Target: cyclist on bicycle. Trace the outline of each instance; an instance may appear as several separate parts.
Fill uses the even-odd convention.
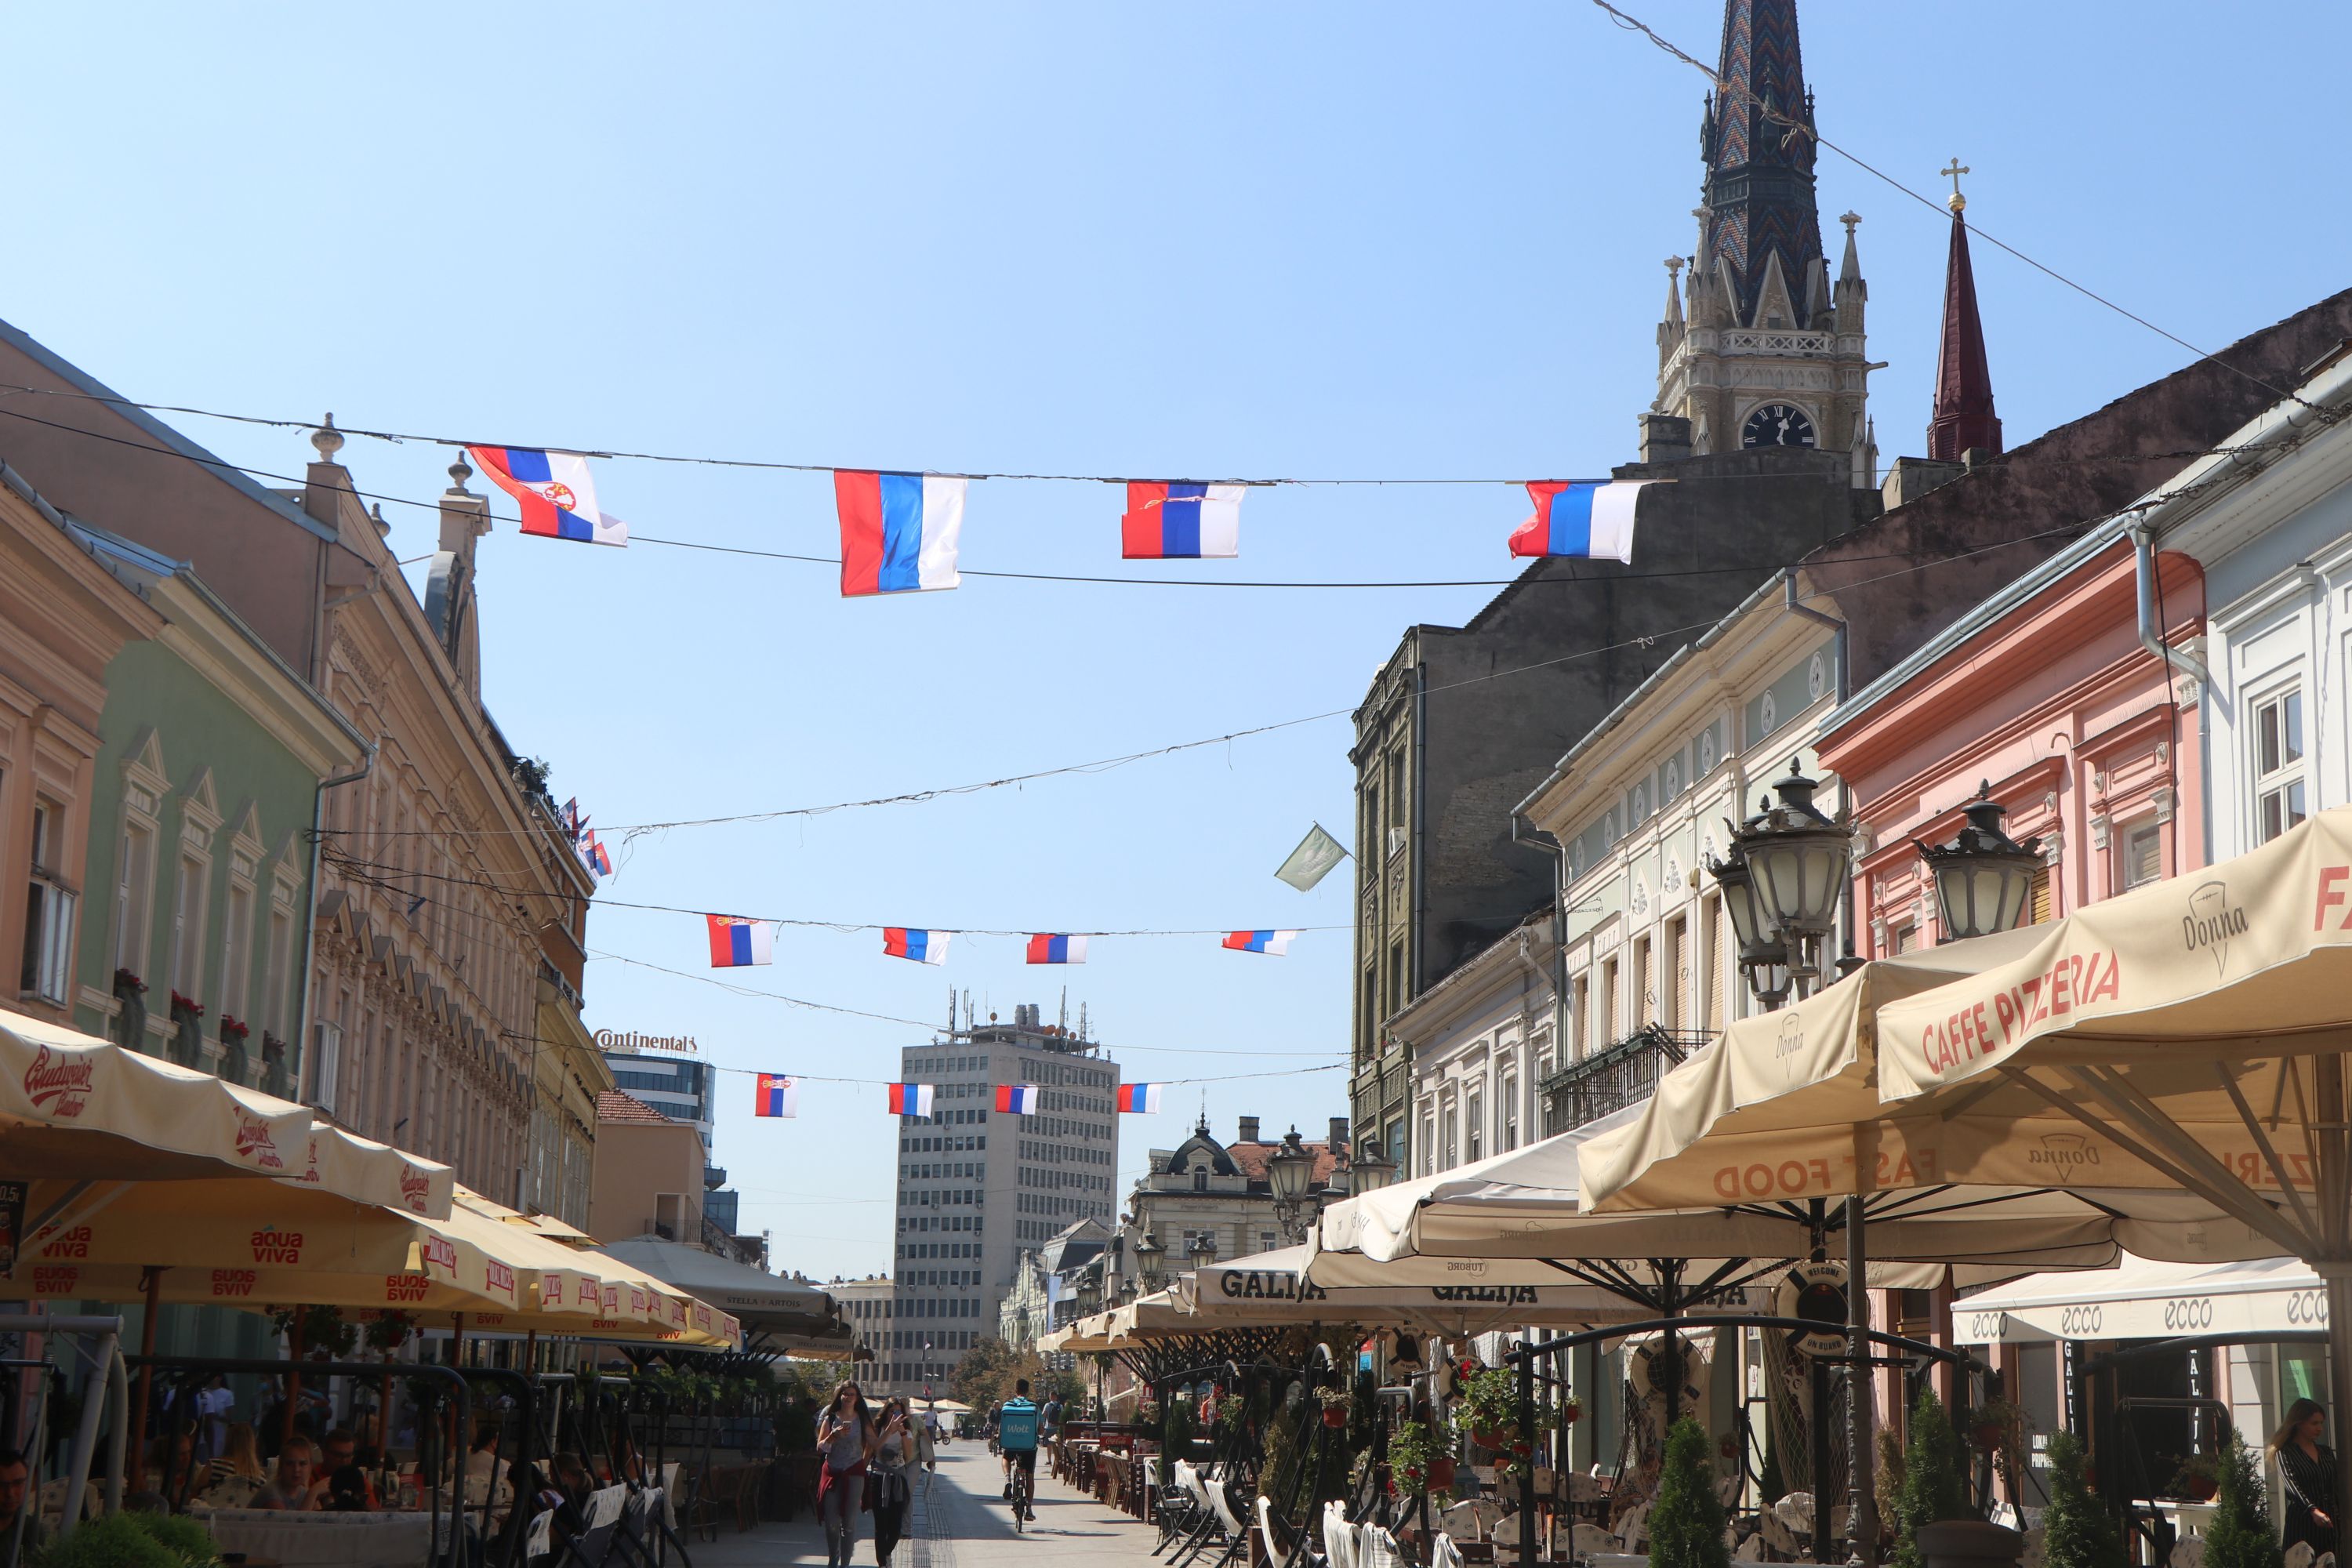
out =
[[[1027,1380],[1017,1380],[1013,1397],[1001,1404],[993,1414],[1006,1478],[1004,1498],[1015,1501],[1013,1480],[1016,1467],[1026,1485],[1015,1505],[1034,1519],[1034,1470],[1040,1431],[1041,1411],[1029,1400],[1030,1387]]]

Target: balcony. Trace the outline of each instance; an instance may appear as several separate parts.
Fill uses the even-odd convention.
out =
[[[1713,1038],[1704,1032],[1675,1032],[1654,1023],[1542,1079],[1538,1087],[1542,1100],[1546,1136],[1580,1127],[1652,1095],[1661,1076]]]

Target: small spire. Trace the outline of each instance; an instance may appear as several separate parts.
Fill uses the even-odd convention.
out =
[[[378,501],[372,507],[370,516],[380,536],[387,536],[391,526],[384,517],[382,501]]]
[[[1968,166],[1960,165],[1955,156],[1947,167],[1938,173],[1943,175],[1950,177],[1953,184],[1953,191],[1948,201],[1948,207],[1956,215],[1964,211],[1967,204],[1959,184],[1959,176],[1972,172]]]
[[[345,444],[345,436],[335,428],[332,415],[330,411],[325,416],[320,427],[314,431],[310,440],[320,462],[332,462]]]
[[[467,482],[475,472],[461,455],[446,469],[452,481],[451,491],[467,494]]]
[[[1956,463],[1971,450],[1982,449],[1997,455],[2002,448],[2000,423],[1997,416],[1969,247],[1968,229],[1957,187],[1957,174],[1969,172],[1956,161],[1944,173],[1955,175],[1955,193],[1935,399],[1928,435],[1928,458]]]
[[[1843,252],[1838,279],[1842,283],[1860,280],[1860,270],[1855,230],[1862,218],[1858,214],[1849,210],[1838,219],[1844,226],[1846,233]]]
[[[1685,264],[1683,258],[1677,256],[1665,258],[1664,266],[1669,274],[1668,294],[1664,320],[1670,325],[1683,325],[1684,318],[1679,284],[1679,275]]]

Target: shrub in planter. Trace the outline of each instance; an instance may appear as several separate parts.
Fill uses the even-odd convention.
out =
[[[2278,1568],[2284,1558],[2271,1517],[2264,1475],[2253,1453],[2233,1429],[2229,1432],[2217,1466],[2217,1490],[2214,1512],[2205,1530],[2207,1568]]]
[[[1389,1434],[1388,1455],[1391,1490],[1402,1498],[1416,1498],[1427,1492],[1433,1484],[1432,1470],[1433,1461],[1444,1453],[1446,1438],[1423,1422],[1402,1421]]]
[[[2126,1568],[2127,1553],[2115,1518],[2090,1489],[2084,1479],[2083,1448],[2075,1436],[2063,1431],[2052,1434],[2047,1449],[2051,1473],[2049,1501],[2043,1516],[2045,1568]]]
[[[1728,1549],[1725,1543],[1726,1516],[1717,1494],[1707,1435],[1696,1419],[1686,1416],[1678,1419],[1668,1434],[1656,1497],[1648,1519],[1651,1568],[1728,1568]]]
[[[1919,1529],[1940,1521],[1976,1518],[1964,1490],[1964,1464],[1958,1437],[1946,1409],[1931,1387],[1923,1387],[1911,1414],[1903,1481],[1893,1522],[1899,1538],[1890,1568],[1927,1568],[1927,1559],[1916,1539]]]
[[[2192,1455],[2182,1458],[2168,1487],[2170,1495],[2189,1498],[2199,1502],[2210,1501],[2217,1496],[2219,1482],[2219,1463],[2212,1455]]]

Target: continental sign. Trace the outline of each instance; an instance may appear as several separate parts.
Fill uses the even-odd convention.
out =
[[[694,1036],[652,1036],[632,1032],[600,1030],[592,1037],[597,1047],[604,1052],[627,1054],[649,1051],[659,1051],[692,1054],[698,1053],[698,1046]]]

